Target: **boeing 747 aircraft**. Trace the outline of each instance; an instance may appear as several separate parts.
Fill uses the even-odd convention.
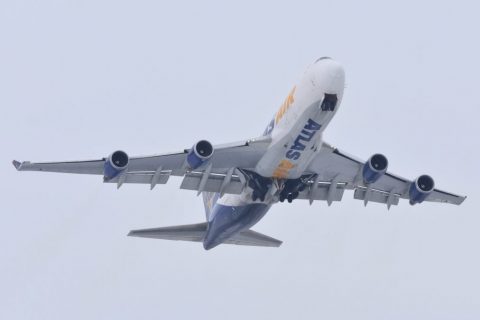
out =
[[[183,177],[181,189],[196,190],[198,195],[202,194],[206,213],[206,222],[197,224],[137,230],[130,231],[129,236],[201,242],[206,250],[224,244],[276,247],[281,245],[281,241],[250,230],[267,212],[273,204],[299,200],[332,202],[341,200],[345,190],[352,190],[354,198],[363,201],[365,205],[369,202],[383,203],[388,208],[399,203],[399,199],[407,199],[412,206],[426,201],[461,204],[465,197],[436,189],[432,177],[423,175],[411,180],[387,172],[388,160],[383,154],[373,154],[366,162],[356,158],[322,140],[322,133],[336,113],[342,100],[345,84],[345,75],[343,67],[331,58],[321,57],[309,67],[299,82],[293,88],[260,137],[236,143],[214,146],[208,140],[197,141],[192,147],[176,153],[137,157],[130,157],[123,151],[116,151],[99,160],[37,163],[12,161],[18,171],[39,171],[102,175],[104,182],[117,184],[117,188],[127,183],[148,184],[152,190],[158,184],[166,184],[171,176]]]

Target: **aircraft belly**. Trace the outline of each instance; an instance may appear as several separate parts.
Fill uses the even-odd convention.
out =
[[[314,108],[309,108],[303,115],[299,117],[291,129],[282,135],[273,136],[273,142],[265,154],[260,160],[256,167],[256,172],[265,177],[272,177],[286,179],[295,179],[300,177],[306,169],[318,150],[322,140],[322,132],[333,116],[332,112],[321,112],[318,108],[319,102],[313,104]]]
[[[242,231],[250,229],[254,225],[266,214],[270,207],[268,203],[251,203],[238,206],[231,206],[218,203],[215,205],[209,221],[207,231],[203,243],[206,250],[210,249],[224,242]]]

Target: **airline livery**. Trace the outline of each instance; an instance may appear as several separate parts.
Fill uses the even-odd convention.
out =
[[[152,190],[158,184],[166,184],[171,175],[184,177],[180,188],[197,191],[198,195],[202,194],[206,213],[206,222],[197,224],[136,230],[131,231],[128,235],[140,237],[201,242],[206,251],[220,244],[277,247],[281,245],[281,241],[251,230],[275,203],[298,200],[307,200],[311,203],[316,200],[326,201],[330,206],[333,201],[341,201],[345,190],[352,190],[354,199],[362,200],[365,205],[369,202],[384,203],[388,208],[398,204],[400,199],[407,199],[412,206],[426,201],[461,204],[465,197],[436,189],[433,178],[425,174],[411,180],[387,172],[388,160],[383,154],[374,154],[365,162],[330,145],[322,140],[322,133],[336,113],[342,100],[345,83],[344,69],[339,63],[328,57],[322,57],[309,67],[299,82],[293,88],[260,137],[237,143],[214,146],[208,141],[202,140],[196,143],[192,147],[176,153],[137,157],[130,157],[123,151],[116,151],[105,158],[89,161],[45,162],[37,163],[12,161],[18,171],[39,171],[102,175],[104,182],[117,184],[117,188],[127,183],[148,184]]]

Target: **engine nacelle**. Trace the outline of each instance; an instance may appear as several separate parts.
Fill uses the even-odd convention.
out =
[[[104,166],[104,177],[108,180],[115,178],[117,175],[127,168],[129,161],[129,156],[123,151],[119,150],[112,153],[106,160]]]
[[[427,197],[434,189],[434,180],[428,175],[421,175],[414,181],[412,183],[409,189],[409,193],[410,203],[412,205],[423,202]]]
[[[195,169],[199,167],[206,162],[212,157],[214,150],[213,146],[209,141],[205,140],[201,140],[195,144],[189,152],[187,156],[187,163],[191,169]]]
[[[362,172],[363,180],[365,184],[370,184],[376,182],[382,175],[386,173],[388,165],[388,160],[384,155],[380,154],[375,154],[370,157],[366,163],[364,164]]]

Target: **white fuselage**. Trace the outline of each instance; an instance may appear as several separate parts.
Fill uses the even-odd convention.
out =
[[[294,87],[282,106],[276,114],[274,120],[275,124],[271,133],[272,141],[268,150],[256,166],[255,171],[265,177],[272,177],[284,179],[294,179],[301,176],[321,146],[322,132],[338,110],[343,94],[345,79],[344,70],[340,64],[331,59],[325,58],[315,63],[308,68],[298,84]],[[326,94],[335,94],[339,99],[333,111],[322,111],[320,106]]]
[[[320,149],[322,141],[322,133],[335,114],[342,100],[345,82],[345,75],[343,67],[337,62],[329,58],[321,58],[308,68],[298,83],[291,91],[275,115],[267,131],[271,136],[272,140],[266,152],[256,166],[255,171],[262,176],[280,179],[295,179],[301,176]],[[252,202],[247,191],[240,195],[225,195],[218,203],[227,205],[240,205]],[[322,110],[321,105],[326,95],[336,95],[337,100],[334,110]],[[266,202],[272,203],[272,199]]]

